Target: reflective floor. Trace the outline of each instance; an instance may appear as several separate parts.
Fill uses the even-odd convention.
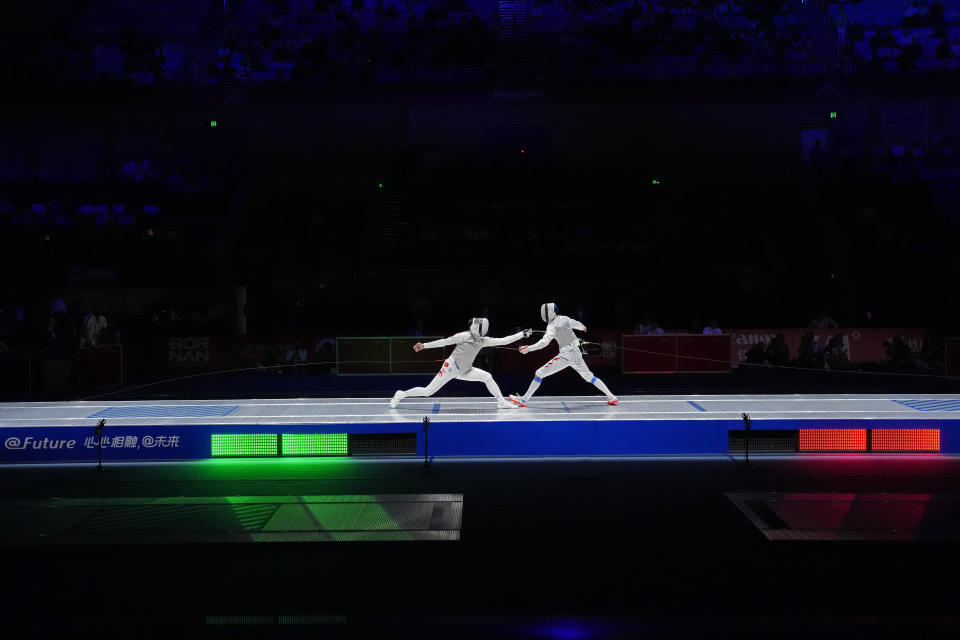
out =
[[[16,586],[2,603],[6,624],[42,634],[89,629],[144,634],[322,637],[494,637],[585,638],[694,635],[907,637],[918,634],[956,636],[956,581],[942,579],[960,569],[956,538],[940,537],[891,543],[852,537],[771,537],[770,531],[924,531],[931,513],[948,522],[960,478],[960,459],[943,455],[872,456],[754,456],[749,465],[727,456],[518,460],[441,460],[427,470],[415,460],[287,459],[108,465],[101,475],[90,464],[0,468],[0,519],[9,530],[19,508],[50,508],[51,500],[68,500],[67,506],[111,508],[73,534],[114,536],[113,544],[26,544],[10,539],[0,549],[0,561]],[[305,501],[405,495],[462,495],[459,540],[439,542],[389,540],[316,544],[312,541],[245,544],[232,541],[172,543],[139,537],[157,521],[142,505],[167,503],[181,510],[162,522],[163,532],[222,526],[189,510],[190,504],[252,504],[229,514],[244,526],[261,527],[294,497]],[[384,525],[383,515],[329,510],[331,530]],[[393,522],[403,522],[404,514],[387,510]],[[415,513],[404,527],[424,523]],[[300,531],[293,517],[282,524]]]

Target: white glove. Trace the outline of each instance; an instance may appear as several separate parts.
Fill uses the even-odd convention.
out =
[[[530,337],[533,331],[531,328],[527,328],[522,331],[524,339],[525,338]]]

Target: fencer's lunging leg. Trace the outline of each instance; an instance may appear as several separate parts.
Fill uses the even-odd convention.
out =
[[[405,391],[399,390],[395,393],[390,403],[391,408],[395,408],[400,401],[407,397],[430,397],[449,381],[457,377],[450,367],[445,365],[441,370],[431,381],[426,387],[415,387]]]
[[[552,359],[538,369],[526,392],[523,397],[524,402],[528,401],[538,389],[543,379],[560,371],[570,365],[567,360],[558,356]]]
[[[573,367],[583,379],[597,387],[600,391],[606,395],[608,401],[613,401],[615,404],[616,398],[603,381],[593,374],[584,361],[581,359],[577,362],[572,364]]]
[[[612,393],[602,380],[595,376],[592,377],[592,383],[603,393],[609,398],[613,398],[614,396]]]
[[[504,398],[500,389],[490,373],[475,367],[460,375],[460,379],[483,382],[487,388],[489,393],[495,397],[499,409],[517,409],[516,405],[512,404]]]
[[[489,393],[495,397],[499,403],[503,403],[504,400],[500,389],[490,373],[477,367],[473,367],[466,372],[460,374],[459,378],[463,380],[475,381],[484,383]]]
[[[405,397],[430,397],[449,381],[456,377],[446,372],[442,374],[437,374],[426,387],[415,387],[405,391]]]

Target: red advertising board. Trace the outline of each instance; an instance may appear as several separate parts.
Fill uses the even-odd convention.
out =
[[[624,373],[718,372],[730,371],[730,335],[667,334],[665,335],[622,335],[622,369]]]
[[[677,337],[677,344],[679,371],[702,372],[725,372],[730,370],[731,364],[729,358],[730,335],[682,335]]]
[[[852,363],[880,362],[887,360],[885,344],[898,335],[906,342],[912,351],[920,351],[925,330],[921,328],[892,327],[894,328],[839,328],[814,330],[814,339],[824,347],[832,336],[840,334],[846,353]],[[730,331],[730,344],[729,359],[734,362],[744,361],[747,351],[759,343],[766,344],[779,333],[783,334],[789,349],[789,358],[793,360],[797,357],[801,340],[807,330],[803,329],[735,329]]]

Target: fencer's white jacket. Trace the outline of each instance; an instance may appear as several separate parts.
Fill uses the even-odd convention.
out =
[[[559,355],[567,357],[575,357],[580,355],[579,347],[580,339],[574,334],[574,330],[585,331],[586,327],[578,321],[567,316],[558,315],[548,324],[543,337],[537,342],[528,346],[526,352],[539,350],[547,346],[552,340],[556,340],[559,346]]]
[[[424,343],[424,348],[435,348],[452,345],[457,345],[448,359],[453,360],[461,373],[473,368],[473,363],[482,348],[490,346],[501,346],[511,344],[523,337],[523,333],[519,332],[502,338],[494,338],[486,336],[475,339],[469,331],[463,331],[446,338]]]

